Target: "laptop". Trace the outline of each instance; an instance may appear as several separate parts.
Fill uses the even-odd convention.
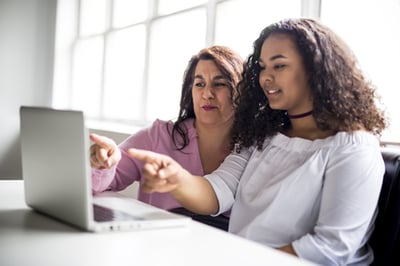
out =
[[[178,227],[187,226],[191,218],[181,215],[172,213],[147,204],[115,192],[106,192],[93,196],[91,186],[89,151],[90,142],[88,130],[85,126],[84,112],[75,110],[60,110],[44,107],[20,106],[20,131],[21,143],[22,171],[26,204],[33,209],[41,213],[84,230],[95,232]]]

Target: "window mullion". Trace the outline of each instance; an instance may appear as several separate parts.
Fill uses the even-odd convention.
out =
[[[104,120],[106,116],[104,112],[105,108],[105,80],[107,59],[108,37],[110,32],[112,28],[113,4],[113,0],[108,0],[107,3],[106,9],[105,26],[105,32],[103,32],[103,45],[102,64],[101,71],[100,92],[100,96],[101,94],[99,105],[99,119]]]
[[[77,3],[76,7],[75,20],[76,21],[75,28],[75,35],[71,44],[70,54],[69,75],[69,84],[68,88],[69,88],[67,103],[66,103],[69,108],[73,107],[74,97],[74,91],[72,87],[74,85],[72,81],[74,77],[73,73],[74,73],[73,69],[75,65],[75,57],[76,47],[80,37],[81,19],[81,12],[82,0],[78,0]]]
[[[321,0],[300,0],[302,1],[302,5],[301,16],[304,17],[316,18],[318,19],[320,18],[321,10]]]
[[[158,0],[148,1],[148,13],[147,18],[145,22],[146,33],[145,42],[145,52],[144,50],[145,56],[144,62],[143,81],[142,105],[140,117],[142,117],[143,122],[147,120],[147,109],[149,98],[148,88],[149,82],[150,51],[151,33],[151,27],[155,17],[157,15],[158,5]]]
[[[209,0],[207,3],[207,16],[206,35],[206,39],[205,43],[206,47],[213,45],[215,41],[215,28],[216,16],[217,0]]]

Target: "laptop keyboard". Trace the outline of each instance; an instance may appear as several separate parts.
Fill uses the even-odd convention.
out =
[[[118,210],[112,209],[95,204],[93,204],[94,216],[94,220],[98,222],[122,221],[143,220],[145,220],[143,218],[132,215]]]

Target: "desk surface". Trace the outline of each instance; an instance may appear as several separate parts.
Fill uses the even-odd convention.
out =
[[[186,228],[160,229],[143,231],[96,233],[84,232],[39,214],[27,207],[24,200],[23,181],[19,180],[1,180],[0,185],[0,264],[9,266],[38,265],[44,266],[51,265],[151,265],[173,266],[202,265],[310,265],[308,262],[253,242],[202,224],[194,221]]]

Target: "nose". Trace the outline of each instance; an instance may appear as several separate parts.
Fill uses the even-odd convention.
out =
[[[263,85],[267,86],[271,85],[274,81],[274,76],[270,73],[267,71],[263,71],[260,73],[259,80],[261,86]]]
[[[203,91],[202,95],[203,99],[213,99],[214,97],[214,92],[212,86],[208,85],[206,85],[203,90]]]

